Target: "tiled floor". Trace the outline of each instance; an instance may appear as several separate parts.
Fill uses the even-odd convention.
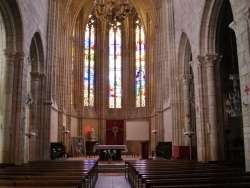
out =
[[[97,182],[95,188],[129,188],[131,187],[127,179],[125,178],[124,174],[99,174]]]
[[[99,173],[98,176],[98,180],[97,180],[95,188],[131,188],[131,187],[128,181],[123,173]],[[89,159],[98,160],[98,156],[94,156],[96,157],[90,157],[92,158],[87,157],[83,157],[71,158],[68,160],[80,160]],[[125,161],[126,160],[136,160],[140,158],[140,157],[133,158],[123,156],[123,161],[121,161],[121,163]],[[107,162],[103,161],[105,162],[99,162],[99,164],[102,163],[106,164]]]

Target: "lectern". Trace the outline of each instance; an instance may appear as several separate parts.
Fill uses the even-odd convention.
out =
[[[142,158],[140,159],[149,159],[149,143],[151,142],[148,141],[144,141],[146,142],[140,142],[141,144],[141,154]]]

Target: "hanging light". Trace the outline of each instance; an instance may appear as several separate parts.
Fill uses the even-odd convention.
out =
[[[226,112],[232,117],[237,117],[242,116],[241,105],[241,101],[239,80],[239,76],[236,74],[230,74],[229,77],[229,81],[230,79],[233,83],[233,90],[228,93],[228,97],[226,101]]]
[[[95,0],[94,7],[94,13],[96,17],[101,19],[103,21],[107,20],[105,21],[113,22],[114,20],[117,21],[121,21],[125,19],[131,12],[132,7],[130,4],[129,0]]]

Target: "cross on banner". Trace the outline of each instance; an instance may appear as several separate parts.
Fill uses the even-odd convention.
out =
[[[114,138],[114,143],[116,146],[116,139],[117,133],[119,130],[123,130],[124,129],[120,129],[116,126],[116,122],[114,122],[114,126],[110,129],[106,129],[109,130],[111,130],[113,132]]]

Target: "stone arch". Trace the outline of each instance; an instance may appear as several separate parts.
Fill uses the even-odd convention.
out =
[[[22,45],[23,43],[23,33],[21,17],[19,8],[17,2],[16,4],[16,0],[10,0],[8,1],[1,1],[0,4],[0,12],[2,13],[3,21],[4,19],[4,24],[6,29],[6,33],[8,33],[8,37],[6,39],[6,49],[11,50],[22,51],[23,47]]]
[[[41,133],[42,127],[39,127],[40,124],[39,119],[41,119],[41,116],[39,112],[44,106],[40,102],[42,97],[40,93],[43,89],[42,81],[45,69],[44,64],[44,51],[42,45],[42,41],[39,32],[36,32],[32,38],[30,45],[29,58],[27,77],[26,84],[27,82],[27,88],[26,92],[31,99],[32,102],[26,104],[26,117],[25,128],[26,132],[28,131],[36,133],[37,137],[26,138],[25,143],[25,161],[39,159],[39,152],[37,148],[40,148],[39,145],[42,141],[41,142],[42,137]]]
[[[205,123],[207,124],[207,136],[211,140],[207,139],[206,142],[207,146],[210,147],[210,153],[208,159],[211,160],[227,159],[228,147],[226,141],[225,135],[229,136],[223,131],[227,126],[229,119],[226,114],[226,95],[229,94],[225,92],[229,86],[229,78],[224,75],[230,72],[225,73],[233,64],[227,62],[233,61],[237,61],[237,55],[233,59],[226,54],[229,53],[222,50],[228,40],[233,38],[228,36],[228,33],[232,34],[228,26],[234,19],[231,5],[229,0],[219,0],[217,1],[206,1],[202,20],[200,36],[200,54],[202,58],[200,66],[201,66],[203,71],[207,74],[204,80],[204,90],[208,96],[205,99],[205,103],[214,103],[209,107],[205,107],[204,110],[209,112],[208,117]],[[227,10],[231,11],[232,15],[231,18],[231,22],[224,19],[229,19],[225,15]],[[214,90],[214,96],[209,94],[209,91]],[[234,45],[237,52],[236,45],[236,39],[234,39]],[[214,88],[208,86],[212,84]],[[219,105],[213,105],[215,104],[221,104]],[[227,64],[225,67],[225,63]]]
[[[179,85],[180,85],[179,89],[179,93],[180,97],[179,98],[180,108],[181,114],[183,114],[181,118],[182,120],[181,125],[185,125],[182,127],[181,134],[183,135],[185,131],[185,133],[190,132],[194,132],[194,135],[193,133],[189,139],[189,136],[182,137],[183,139],[182,144],[186,146],[189,146],[193,148],[196,147],[196,136],[195,132],[196,128],[196,119],[194,99],[194,89],[193,72],[191,67],[190,64],[192,61],[192,52],[190,43],[187,35],[183,32],[181,36],[180,41],[178,59],[178,67]],[[196,156],[195,152],[192,152],[192,159],[196,158]]]
[[[190,73],[189,64],[192,60],[192,55],[191,46],[188,37],[184,31],[181,36],[179,47],[178,62],[178,75],[185,75]]]
[[[36,32],[33,37],[31,43],[29,55],[30,59],[31,57],[32,63],[32,72],[36,72],[43,73],[45,72],[44,67],[44,52],[41,37],[39,32]]]
[[[213,1],[209,1],[206,1],[204,9],[203,16],[201,23],[200,42],[200,55],[211,54],[215,53],[216,51],[216,45],[215,47],[216,41],[216,30],[219,17],[219,13],[221,5],[223,0]]]

